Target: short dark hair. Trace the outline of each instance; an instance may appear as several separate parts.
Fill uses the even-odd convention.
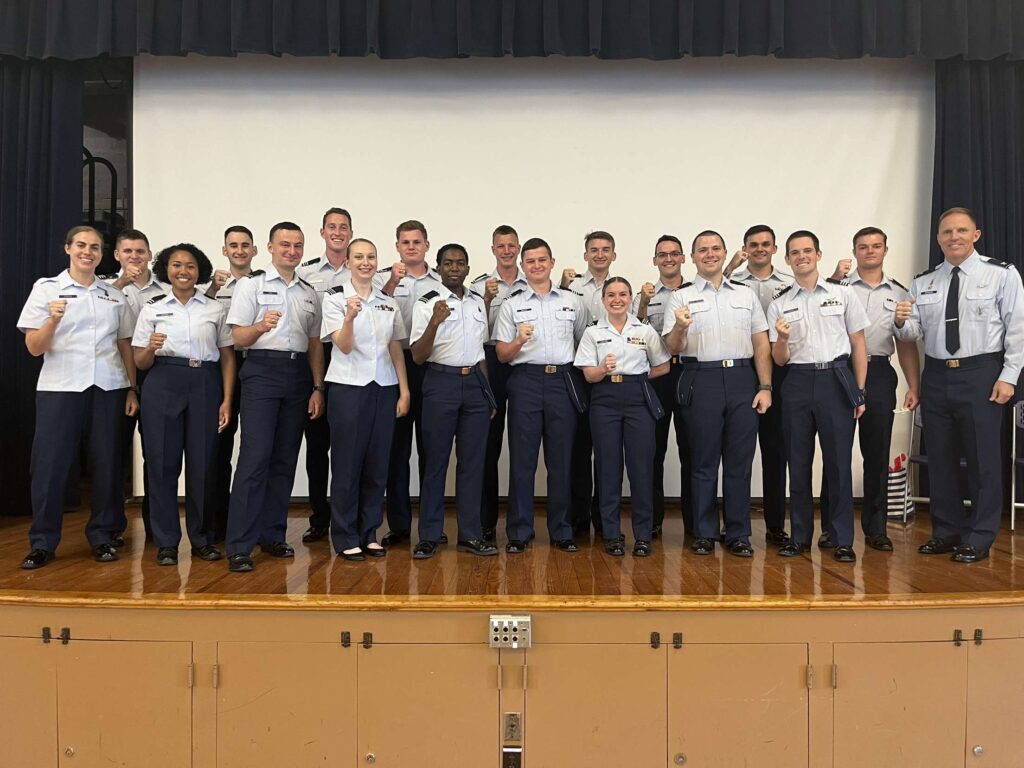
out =
[[[157,280],[164,283],[168,282],[167,268],[170,259],[173,254],[180,251],[185,251],[192,255],[198,266],[197,284],[208,283],[212,278],[213,268],[209,259],[201,249],[190,243],[180,243],[164,248],[158,253],[152,266],[152,271]]]
[[[788,255],[790,243],[794,240],[805,237],[810,238],[813,242],[815,250],[820,252],[820,244],[818,236],[808,230],[798,230],[790,234],[786,241],[786,252]]]
[[[664,242],[674,242],[681,251],[683,248],[682,244],[678,237],[668,234],[663,234],[658,240],[655,247],[657,251],[658,246]]]
[[[468,250],[463,245],[456,243],[449,243],[442,246],[436,253],[436,264],[440,266],[443,257],[446,252],[452,250],[461,250],[466,256],[466,263],[469,264],[469,257]]]
[[[776,235],[773,229],[769,226],[765,224],[756,224],[747,229],[743,236],[743,244],[746,245],[748,239],[753,235],[763,232],[767,232],[771,235],[773,244],[776,242]]]
[[[587,234],[584,239],[585,249],[589,247],[589,243],[593,240],[600,239],[610,241],[614,251],[615,245],[615,239],[608,231],[596,230]]]
[[[127,240],[141,240],[146,243],[147,249],[151,247],[147,236],[139,230],[135,229],[124,229],[117,235],[115,243],[115,250],[119,247],[122,241]]]
[[[887,236],[885,232],[877,227],[869,226],[860,229],[853,235],[852,242],[853,247],[856,248],[857,242],[859,238],[874,235],[878,235],[882,236],[884,245],[887,245]]]
[[[526,252],[534,249],[543,248],[547,250],[549,257],[553,257],[553,255],[549,244],[541,238],[537,237],[533,237],[528,239],[521,247],[521,259],[525,256]]]
[[[702,237],[718,237],[722,245],[723,249],[726,249],[726,245],[723,236],[716,231],[708,229],[698,233],[694,238],[691,247],[691,256],[695,249],[697,240]]]
[[[87,225],[78,225],[69,229],[65,237],[65,245],[70,246],[76,236],[84,232],[90,232],[99,238],[102,245],[103,237],[99,230],[94,227]]]
[[[269,235],[269,240],[271,243],[276,232],[281,230],[302,232],[301,227],[293,222],[289,221],[281,221],[272,226]]]
[[[321,228],[325,227],[327,218],[332,214],[343,215],[346,217],[351,228],[352,222],[352,218],[349,212],[345,209],[338,207],[331,207],[323,214]]]
[[[426,227],[423,223],[417,220],[408,220],[399,224],[396,228],[395,233],[396,241],[400,239],[401,233],[412,231],[422,231],[425,240],[429,240]]]
[[[248,228],[242,225],[233,225],[224,230],[224,239],[226,240],[230,233],[239,233],[247,235],[251,243],[254,242],[254,237],[252,231]]]
[[[515,236],[518,241],[518,233],[512,226],[503,224],[495,228],[492,234],[492,242],[495,237],[500,236],[506,236],[510,235]]]
[[[977,228],[977,218],[971,209],[964,207],[952,207],[942,212],[938,218],[937,224],[941,224],[941,221],[947,217],[954,214],[962,214],[968,216]]]
[[[605,296],[609,287],[614,284],[624,284],[632,296],[632,286],[626,278],[619,276],[614,276],[607,279],[602,287],[602,298]]]

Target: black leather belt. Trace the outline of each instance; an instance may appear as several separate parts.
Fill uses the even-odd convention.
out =
[[[648,374],[609,374],[597,384],[618,384],[641,380],[648,378]]]
[[[307,352],[294,352],[274,350],[248,349],[243,352],[244,357],[249,358],[255,358],[282,359],[295,360],[306,357]]]
[[[574,366],[571,364],[524,364],[514,365],[514,369],[521,369],[525,371],[534,373],[551,374],[562,373],[571,370]]]
[[[890,360],[890,356],[886,355],[867,355],[867,363],[888,363]]]
[[[469,366],[450,366],[432,362],[427,365],[431,369],[443,373],[452,375],[465,376],[473,374],[478,367],[479,363]]]
[[[949,369],[972,368],[992,360],[1002,361],[1004,357],[1004,352],[993,352],[956,359],[940,359],[926,356],[926,366],[930,364],[934,366],[943,367]]]
[[[155,356],[154,365],[169,365],[192,368],[219,367],[219,361],[205,361],[201,360],[170,356]]]
[[[805,363],[797,364],[791,363],[786,366],[789,368],[799,370],[830,370],[839,367],[848,367],[849,357],[845,355],[832,361],[816,363]]]
[[[751,359],[729,359],[714,361],[699,361],[694,358],[683,358],[683,363],[686,368],[698,370],[731,368],[742,367],[751,367],[752,363]]]

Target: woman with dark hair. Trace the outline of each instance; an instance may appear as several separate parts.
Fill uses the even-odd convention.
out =
[[[141,416],[146,436],[146,461],[150,498],[150,522],[159,565],[176,565],[181,534],[178,511],[177,488],[184,452],[186,472],[186,527],[193,555],[209,561],[221,559],[221,552],[208,541],[206,530],[208,484],[214,482],[213,463],[216,455],[218,435],[230,422],[236,365],[231,332],[225,321],[227,312],[220,303],[197,290],[196,285],[210,281],[213,267],[205,254],[194,245],[183,243],[161,250],[152,268],[158,280],[170,287],[170,292],[150,299],[141,309],[132,342],[135,362],[139,370],[151,370],[146,379],[146,406]]]
[[[608,316],[587,328],[580,342],[574,363],[593,386],[589,412],[599,484],[599,502],[606,553],[615,556],[625,555],[624,538],[621,534],[620,510],[623,462],[628,470],[631,491],[632,525],[634,539],[633,556],[650,556],[653,530],[653,461],[655,445],[655,423],[664,413],[648,379],[666,374],[670,367],[670,358],[657,331],[628,312],[633,300],[631,286],[624,278],[614,277],[605,281],[601,299]]]
[[[121,422],[125,415],[132,416],[139,410],[130,344],[132,316],[123,293],[97,279],[95,272],[102,258],[102,237],[93,227],[77,226],[68,231],[65,244],[70,267],[55,277],[37,280],[17,322],[25,337],[26,347],[33,356],[44,356],[37,385],[36,422],[31,461],[32,522],[29,533],[31,550],[20,565],[26,569],[41,568],[54,559],[61,534],[65,488],[78,445],[86,436],[92,469],[91,514],[84,530],[97,562],[110,562],[119,559],[111,541],[123,501],[121,466]]]

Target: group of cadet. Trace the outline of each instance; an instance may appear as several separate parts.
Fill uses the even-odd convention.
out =
[[[67,235],[68,270],[36,283],[18,321],[31,354],[43,356],[32,457],[32,521],[26,569],[52,562],[60,538],[65,488],[82,439],[89,445],[93,509],[85,530],[95,561],[113,562],[124,543],[124,455],[137,419],[145,463],[144,523],[161,565],[176,565],[181,537],[177,484],[185,456],[185,525],[193,557],[218,561],[223,539],[230,571],[252,571],[254,549],[276,558],[295,556],[286,540],[287,512],[303,434],[311,513],[305,544],[327,539],[347,561],[381,557],[411,537],[410,457],[415,434],[421,483],[415,559],[432,558],[444,544],[444,492],[452,445],[456,456],[457,549],[481,556],[497,554],[498,466],[507,418],[510,467],[506,553],[523,553],[534,537],[534,484],[541,445],[547,472],[546,522],[552,548],[571,554],[592,526],[609,556],[626,554],[619,516],[623,468],[631,484],[632,555],[649,556],[665,517],[664,476],[670,420],[679,448],[684,528],[694,554],[712,555],[718,542],[736,557],[751,557],[751,476],[756,443],[760,440],[766,539],[785,558],[808,552],[814,537],[812,466],[817,433],[823,459],[820,546],[840,562],[855,562],[852,453],[856,421],[864,467],[862,525],[866,547],[892,551],[886,531],[886,475],[896,399],[895,353],[908,387],[903,407],[922,408],[929,458],[933,536],[919,551],[971,564],[986,557],[998,531],[1002,505],[999,434],[1004,405],[1012,398],[1024,357],[1021,277],[1011,265],[976,253],[979,231],[972,211],[952,208],[938,220],[937,240],[946,259],[915,278],[909,290],[884,271],[887,235],[875,226],[860,229],[830,278],[820,273],[821,249],[815,233],[796,230],[784,242],[785,271],[775,268],[776,235],[768,225],[751,226],[732,259],[719,232],[700,231],[689,249],[696,276],[683,280],[684,245],[672,234],[658,238],[652,259],[658,278],[638,288],[610,273],[616,255],[613,235],[597,230],[584,238],[585,272],[566,269],[553,281],[556,260],[548,243],[500,225],[491,235],[495,267],[469,282],[469,253],[461,244],[444,244],[429,267],[427,227],[413,220],[396,227],[397,262],[383,268],[374,243],[354,236],[349,211],[332,207],[322,218],[323,255],[304,261],[305,238],[298,224],[280,221],[269,233],[270,267],[252,270],[257,249],[250,229],[232,225],[224,234],[225,271],[191,243],[172,244],[153,258],[145,234],[126,229],[115,243],[120,273],[97,277],[103,240],[91,227],[75,227]],[[958,484],[961,454],[967,460],[969,509]],[[240,421],[240,449],[232,482],[232,453]],[[788,466],[791,527],[785,532]],[[923,339],[926,365],[921,376],[917,342]],[[389,533],[377,541],[386,508]]]

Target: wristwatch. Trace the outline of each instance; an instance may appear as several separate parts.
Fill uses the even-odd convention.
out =
[[[759,384],[758,391],[766,391],[770,392],[774,390],[771,384]]]
[[[314,391],[323,393],[326,392],[326,387],[325,383],[320,385],[315,385],[313,388]]]

